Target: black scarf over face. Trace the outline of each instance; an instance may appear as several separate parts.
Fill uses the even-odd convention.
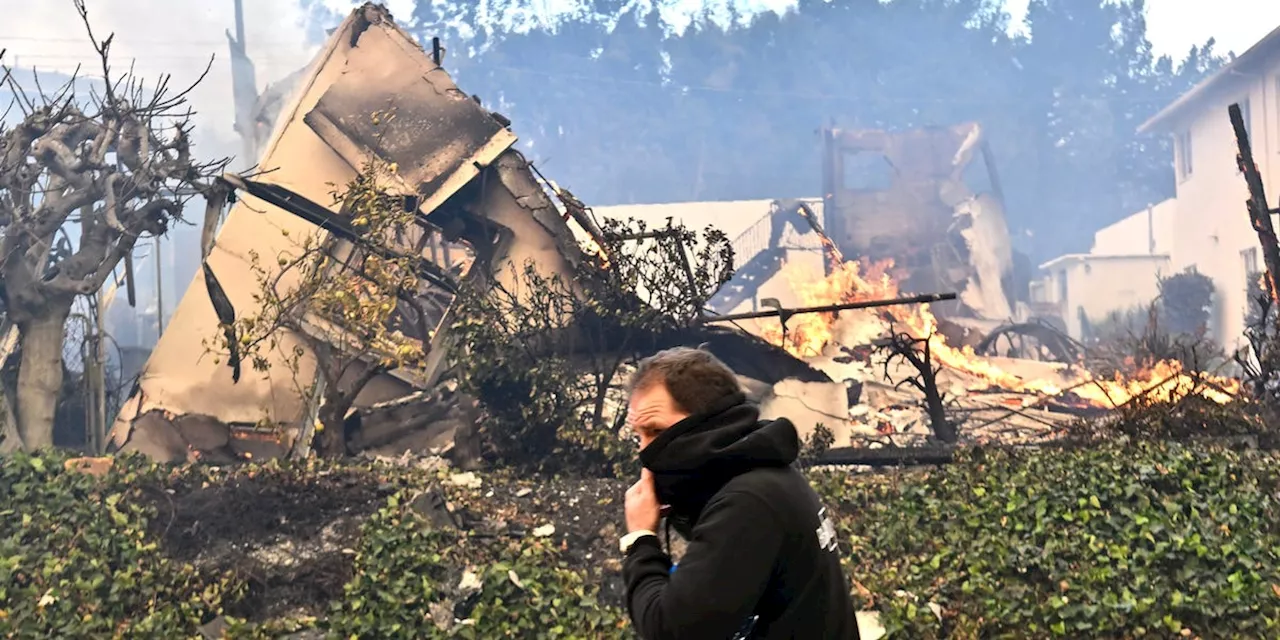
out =
[[[682,420],[663,432],[640,452],[641,463],[653,473],[656,494],[660,502],[671,507],[669,518],[672,527],[687,539],[705,505],[731,478],[755,468],[791,465],[798,456],[800,445],[795,426],[785,418],[761,422],[758,406],[748,401],[744,395],[738,393],[727,397],[707,411]]]

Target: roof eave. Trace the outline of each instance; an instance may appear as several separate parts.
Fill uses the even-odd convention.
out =
[[[1052,259],[1040,265],[1039,269],[1046,270],[1069,263],[1085,263],[1093,261],[1136,261],[1140,260],[1157,261],[1167,261],[1171,259],[1170,255],[1166,253],[1132,254],[1094,254],[1090,253],[1084,254],[1066,254]]]
[[[1173,117],[1176,112],[1181,110],[1182,105],[1175,101],[1139,125],[1137,129],[1137,134],[1145,134],[1165,131],[1165,127],[1161,126]]]
[[[1180,96],[1171,103],[1137,127],[1137,133],[1142,134],[1166,129],[1163,125],[1173,118],[1186,107],[1204,95],[1234,72],[1257,61],[1273,45],[1280,45],[1280,27],[1276,27],[1248,49]]]

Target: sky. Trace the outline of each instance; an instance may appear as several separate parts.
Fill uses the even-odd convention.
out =
[[[1175,60],[1184,56],[1191,46],[1200,44],[1212,36],[1217,40],[1216,48],[1219,52],[1234,51],[1239,54],[1280,25],[1280,0],[1147,0],[1148,12],[1148,37],[1157,55],[1170,54]],[[1029,0],[1007,0],[1006,8],[1015,22],[1020,22]]]

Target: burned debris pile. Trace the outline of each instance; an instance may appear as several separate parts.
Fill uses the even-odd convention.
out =
[[[732,365],[766,417],[788,416],[808,439],[820,426],[847,461],[857,449],[1050,441],[1079,419],[1106,414],[1138,398],[1195,395],[1223,405],[1238,395],[1238,382],[1192,371],[1181,361],[1152,361],[1125,371],[1091,371],[1088,349],[1039,319],[1027,317],[992,157],[976,124],[909,133],[827,130],[824,201],[777,201],[766,221],[768,242],[762,247],[709,230],[701,235],[670,221],[665,228],[601,218],[568,191],[547,180],[516,149],[510,121],[456,87],[440,66],[440,50],[425,51],[377,4],[355,10],[308,69],[262,147],[260,175],[224,175],[216,184],[238,196],[224,222],[206,219],[203,276],[192,283],[111,430],[111,449],[170,462],[356,454],[446,454],[461,468],[478,468],[483,460],[606,471],[628,457],[620,385],[636,357],[673,344],[702,345]],[[913,179],[849,185],[836,178],[870,170],[855,163],[868,153],[882,155]],[[816,238],[820,267],[795,258],[783,245],[783,236]],[[786,296],[760,298],[769,282],[786,283]],[[972,179],[975,167],[986,171],[986,182]]]
[[[208,175],[225,165],[192,165],[147,206],[161,215],[192,195],[206,196],[201,276],[191,283],[109,430],[108,452],[139,452],[161,462],[230,462],[285,457],[446,453],[457,466],[470,469],[492,461],[606,471],[628,456],[620,385],[636,357],[672,345],[702,345],[733,366],[766,417],[788,416],[807,439],[821,428],[836,451],[935,445],[1041,442],[1056,439],[1072,422],[1113,412],[1138,398],[1173,399],[1189,394],[1223,405],[1239,396],[1239,382],[1196,371],[1201,363],[1163,358],[1100,368],[1097,351],[1027,313],[1018,256],[1010,246],[994,159],[977,124],[904,132],[824,130],[823,199],[775,201],[767,217],[736,239],[709,228],[701,235],[673,221],[658,227],[598,217],[585,203],[543,176],[516,148],[510,121],[455,85],[441,67],[442,48],[425,51],[380,5],[366,4],[352,13],[295,83],[287,100],[251,136],[259,161],[255,173]],[[189,156],[181,136],[152,146],[160,162]],[[25,424],[9,391],[0,410],[8,427]],[[803,236],[820,260],[807,262],[792,242]],[[31,286],[39,293],[70,276],[60,271]],[[101,280],[116,264],[99,260],[90,280]],[[26,323],[6,298],[6,322]],[[877,158],[896,167],[893,176],[877,175]],[[105,418],[100,392],[86,412]],[[121,231],[101,230],[127,254]],[[15,330],[5,330],[4,353],[13,352]],[[161,231],[166,221],[156,217],[144,230]]]

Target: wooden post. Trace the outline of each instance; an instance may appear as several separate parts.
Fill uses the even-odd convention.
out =
[[[1277,296],[1277,278],[1280,273],[1280,243],[1270,216],[1271,212],[1266,199],[1262,178],[1254,161],[1247,130],[1238,104],[1233,104],[1228,107],[1230,121],[1234,130],[1238,146],[1237,162],[1240,170],[1243,174],[1249,191],[1247,206],[1252,226],[1257,233],[1262,249],[1266,270],[1266,280],[1269,293],[1273,301],[1280,300]]]

